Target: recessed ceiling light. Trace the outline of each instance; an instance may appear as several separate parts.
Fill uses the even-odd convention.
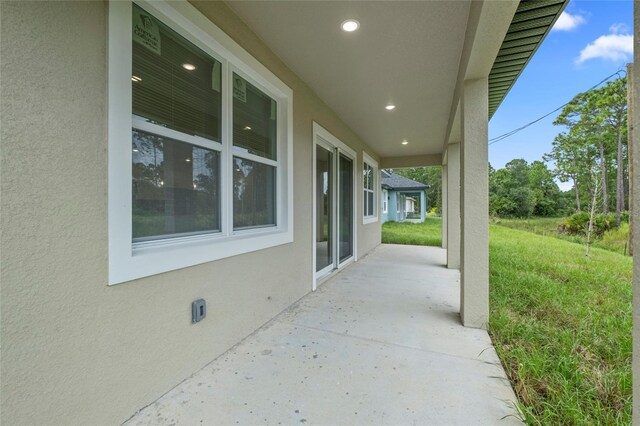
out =
[[[391,110],[395,109],[395,105],[391,104],[390,104],[386,106],[385,105],[385,109],[390,111]]]
[[[402,145],[407,145],[409,143],[406,139],[402,141]]]
[[[342,30],[346,32],[353,32],[355,31],[359,28],[360,24],[357,20],[351,19],[347,19],[349,20],[344,21],[341,25]]]
[[[248,130],[246,131],[251,130],[253,129],[249,126],[245,126],[244,129],[244,130]]]
[[[136,148],[133,148],[133,152],[138,152],[140,151]]]
[[[134,82],[139,82],[143,80],[138,76],[134,75],[133,76],[132,74],[131,80]]]
[[[192,71],[196,69],[196,66],[192,64],[188,63],[181,64],[183,68],[189,71]]]
[[[190,158],[186,158],[185,161],[187,162],[191,162],[191,159]]]

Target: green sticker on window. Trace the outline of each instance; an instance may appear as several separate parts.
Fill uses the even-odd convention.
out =
[[[133,41],[137,42],[151,51],[159,55],[161,54],[161,41],[159,28],[153,17],[142,10],[134,9],[133,21]]]
[[[234,98],[246,103],[246,92],[247,90],[246,85],[246,81],[242,78],[234,74],[233,81],[233,94]]]

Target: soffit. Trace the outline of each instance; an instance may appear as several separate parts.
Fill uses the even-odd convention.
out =
[[[447,131],[467,24],[470,1],[430,2],[389,2],[243,1],[227,3],[234,11],[333,111],[381,157],[432,154],[440,153]],[[362,26],[355,33],[345,33],[340,28],[340,23],[349,18],[357,19]],[[383,108],[389,103],[396,104],[396,110],[389,112]],[[405,146],[399,145],[405,137],[410,143]]]
[[[538,48],[567,4],[569,0],[522,0],[516,11],[489,75],[489,118],[491,118]]]

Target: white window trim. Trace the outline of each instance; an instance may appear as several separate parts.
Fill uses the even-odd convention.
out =
[[[367,224],[374,223],[378,221],[378,210],[377,206],[379,205],[378,195],[379,191],[377,189],[380,184],[380,176],[378,162],[373,159],[370,155],[363,151],[363,171],[364,169],[364,165],[367,164],[372,168],[372,175],[374,178],[374,184],[372,190],[364,189],[364,181],[363,179],[361,197],[363,205],[362,212],[363,210],[363,224]],[[374,199],[374,204],[373,215],[365,216],[365,207],[364,200],[362,196],[365,191],[373,193]]]
[[[136,2],[159,18],[167,25],[223,64],[223,73],[237,73],[276,100],[278,105],[277,214],[277,226],[234,232],[231,213],[232,197],[232,155],[250,159],[250,155],[239,152],[232,147],[232,118],[229,109],[224,107],[231,101],[230,79],[223,80],[223,94],[227,99],[223,103],[222,143],[212,148],[221,151],[221,224],[224,232],[203,234],[136,243],[132,242],[132,116],[131,72],[132,66],[132,2],[114,1],[109,2],[108,43],[108,160],[109,285],[115,284],[292,242],[293,238],[293,94],[292,90],[196,9],[186,1],[141,1]],[[206,147],[211,148],[212,141],[207,141]],[[196,137],[194,144],[202,146]],[[260,159],[267,164],[272,160]]]

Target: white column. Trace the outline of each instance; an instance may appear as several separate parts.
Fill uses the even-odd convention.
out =
[[[442,228],[441,232],[442,238],[441,237],[442,244],[442,248],[447,249],[447,186],[447,165],[442,165],[442,173],[441,196],[442,196],[441,207]]]
[[[462,98],[461,185],[461,299],[460,306],[463,325],[476,328],[486,328],[489,311],[489,276],[488,189],[488,79],[465,80]]]
[[[448,144],[447,164],[447,188],[448,192],[447,199],[447,267],[451,269],[460,269],[460,256],[461,252],[460,247],[460,197],[460,144]]]

